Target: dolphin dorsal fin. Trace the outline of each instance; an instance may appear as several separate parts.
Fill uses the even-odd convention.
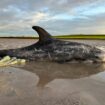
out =
[[[39,36],[39,42],[41,43],[49,41],[52,41],[53,39],[51,35],[44,29],[38,26],[33,26],[32,29],[36,30]]]

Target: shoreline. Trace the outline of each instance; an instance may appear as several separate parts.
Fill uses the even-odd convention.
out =
[[[86,38],[88,37],[84,38],[78,38],[76,37],[72,38],[68,38],[64,37],[66,38],[62,37],[53,37],[57,39],[72,40],[105,40],[105,38]],[[0,37],[0,39],[34,39],[38,40],[40,38],[38,37]]]

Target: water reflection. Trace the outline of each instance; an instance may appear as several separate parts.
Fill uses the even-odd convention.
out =
[[[24,69],[34,73],[39,77],[39,81],[37,85],[39,87],[43,87],[50,82],[55,79],[76,79],[85,77],[93,75],[98,73],[104,71],[104,66],[101,64],[86,64],[80,63],[62,64],[47,62],[29,62],[23,67],[22,68]]]
[[[25,69],[21,69],[10,67],[4,68],[0,68],[0,104],[5,105],[104,105],[105,101],[104,102],[105,93],[104,88],[105,90],[105,82],[101,82],[97,81],[93,78],[92,79],[91,76],[95,75],[96,76],[95,74],[100,74],[99,72],[104,71],[104,67],[100,64],[78,64],[80,63],[74,64],[61,64],[45,62],[28,62],[25,66],[20,68],[24,68]],[[87,77],[90,76],[89,78],[84,78],[82,77]]]

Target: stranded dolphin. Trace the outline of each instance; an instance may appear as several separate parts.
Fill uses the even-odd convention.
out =
[[[39,41],[34,44],[32,44],[32,45],[21,48],[14,49],[2,50],[0,52],[0,57],[2,57],[8,55],[12,57],[14,57],[23,58],[28,60],[43,61],[51,61],[64,62],[68,62],[73,60],[80,61],[90,60],[94,62],[101,62],[105,61],[105,58],[101,56],[103,55],[101,54],[104,54],[103,50],[100,49],[94,46],[91,46],[86,44],[74,42],[68,41],[64,41],[53,38],[47,31],[42,28],[38,26],[33,26],[32,28],[37,31],[37,32],[39,35]]]

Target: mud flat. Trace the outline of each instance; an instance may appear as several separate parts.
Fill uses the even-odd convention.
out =
[[[0,70],[0,105],[104,105],[105,103],[105,64],[86,64],[78,63],[74,64],[74,63],[70,64],[68,63],[64,64],[60,64],[49,62],[27,62],[26,65],[19,67],[21,66],[11,67],[1,67]],[[1,49],[13,48],[25,46],[31,44],[35,42],[35,40],[31,39],[3,39],[0,42]],[[97,40],[94,41],[90,40],[91,41],[87,40],[86,41],[82,40],[75,40],[73,41],[78,41],[83,43],[87,43],[93,45],[105,46],[105,41]]]

